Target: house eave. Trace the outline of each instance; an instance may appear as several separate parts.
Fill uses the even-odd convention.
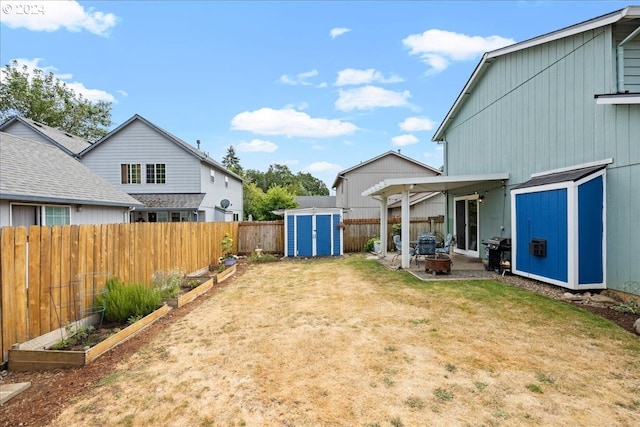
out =
[[[488,67],[495,58],[511,53],[570,36],[616,23],[621,20],[627,18],[640,18],[640,6],[630,6],[623,9],[580,23],[546,34],[485,53],[474,71],[438,128],[432,138],[432,142],[444,142],[447,129],[455,117],[459,109],[469,96]]]
[[[623,105],[640,104],[640,93],[621,93],[617,94],[598,94],[594,96],[596,104],[603,105]]]

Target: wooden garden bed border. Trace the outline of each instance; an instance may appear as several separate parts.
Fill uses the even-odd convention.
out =
[[[81,367],[89,363],[116,346],[132,337],[165,315],[172,309],[165,303],[163,306],[136,322],[87,350],[83,351],[57,350],[33,349],[21,349],[20,347],[34,348],[29,342],[14,345],[9,351],[9,358],[8,369],[14,371],[39,371],[60,368],[70,368]],[[39,340],[39,337],[34,339]]]

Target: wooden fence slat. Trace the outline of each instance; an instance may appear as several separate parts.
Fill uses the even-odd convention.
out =
[[[29,229],[28,252],[28,297],[29,303],[28,312],[29,324],[28,335],[30,339],[41,335],[40,320],[41,295],[40,258],[40,237],[41,227],[32,225]]]
[[[41,335],[51,331],[52,306],[51,283],[51,227],[41,227],[40,234],[40,304],[40,331]]]
[[[61,239],[61,227],[52,227],[51,232],[51,255],[50,278],[50,293],[52,302],[51,309],[51,316],[49,330],[56,330],[64,325],[63,321],[61,293],[62,284],[60,274],[61,262],[66,262],[66,257],[62,260]],[[74,252],[72,250],[70,253],[73,258]]]
[[[17,303],[15,309],[17,320],[16,324],[17,332],[16,336],[17,342],[22,342],[28,340],[28,306],[27,283],[26,277],[27,271],[27,236],[25,227],[17,227],[15,234],[14,269],[14,290]]]
[[[17,335],[15,322],[17,314],[15,312],[16,298],[14,294],[14,276],[15,238],[15,228],[4,227],[0,229],[0,248],[2,256],[0,258],[0,299],[2,319],[0,324],[2,327],[1,345],[2,349],[3,360],[8,360],[8,350],[13,344],[17,342]]]

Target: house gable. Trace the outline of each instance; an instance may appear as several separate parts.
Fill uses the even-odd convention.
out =
[[[88,141],[82,138],[54,128],[27,118],[21,117],[15,117],[0,125],[0,131],[31,140],[52,145],[60,149],[68,155],[74,156],[87,148],[91,145]]]

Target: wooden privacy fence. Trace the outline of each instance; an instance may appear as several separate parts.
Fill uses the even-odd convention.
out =
[[[195,271],[216,263],[222,254],[220,242],[225,232],[229,232],[234,240],[234,253],[249,255],[258,247],[265,253],[284,254],[284,220],[260,222],[144,223],[40,227],[5,227],[0,230],[0,348],[3,362],[7,360],[10,345],[20,343],[65,326],[69,322],[78,320],[91,310],[95,296],[102,292],[107,278],[114,276],[125,282],[152,283],[153,273],[180,270],[186,273]],[[370,238],[380,235],[379,218],[344,220],[344,253],[360,252]],[[410,238],[416,240],[419,233],[427,231],[444,234],[444,217],[411,219]],[[400,219],[392,218],[388,224],[389,249],[393,249],[391,234],[393,224],[400,223]]]
[[[7,360],[9,347],[13,344],[26,341],[61,327],[84,316],[91,311],[94,298],[103,290],[107,278],[114,275],[123,281],[151,284],[154,273],[178,270],[188,273],[217,263],[222,251],[220,243],[225,232],[229,232],[236,243],[238,238],[238,222],[185,223],[144,223],[40,227],[5,227],[0,230],[0,346],[3,361]]]
[[[372,218],[367,219],[346,219],[343,221],[345,226],[343,236],[345,253],[360,252],[371,237],[380,237],[380,219]],[[420,219],[411,219],[410,224],[410,240],[417,240],[419,234],[425,232],[430,232],[434,233],[442,239],[445,234],[445,225],[443,216],[438,216]],[[387,226],[387,234],[388,250],[394,249],[392,237],[392,228],[394,224],[401,224],[401,218],[389,218]]]
[[[238,223],[239,228],[238,233],[238,253],[244,255],[251,254],[255,249],[260,248],[266,253],[284,254],[284,220],[277,220],[275,221],[247,221]]]

